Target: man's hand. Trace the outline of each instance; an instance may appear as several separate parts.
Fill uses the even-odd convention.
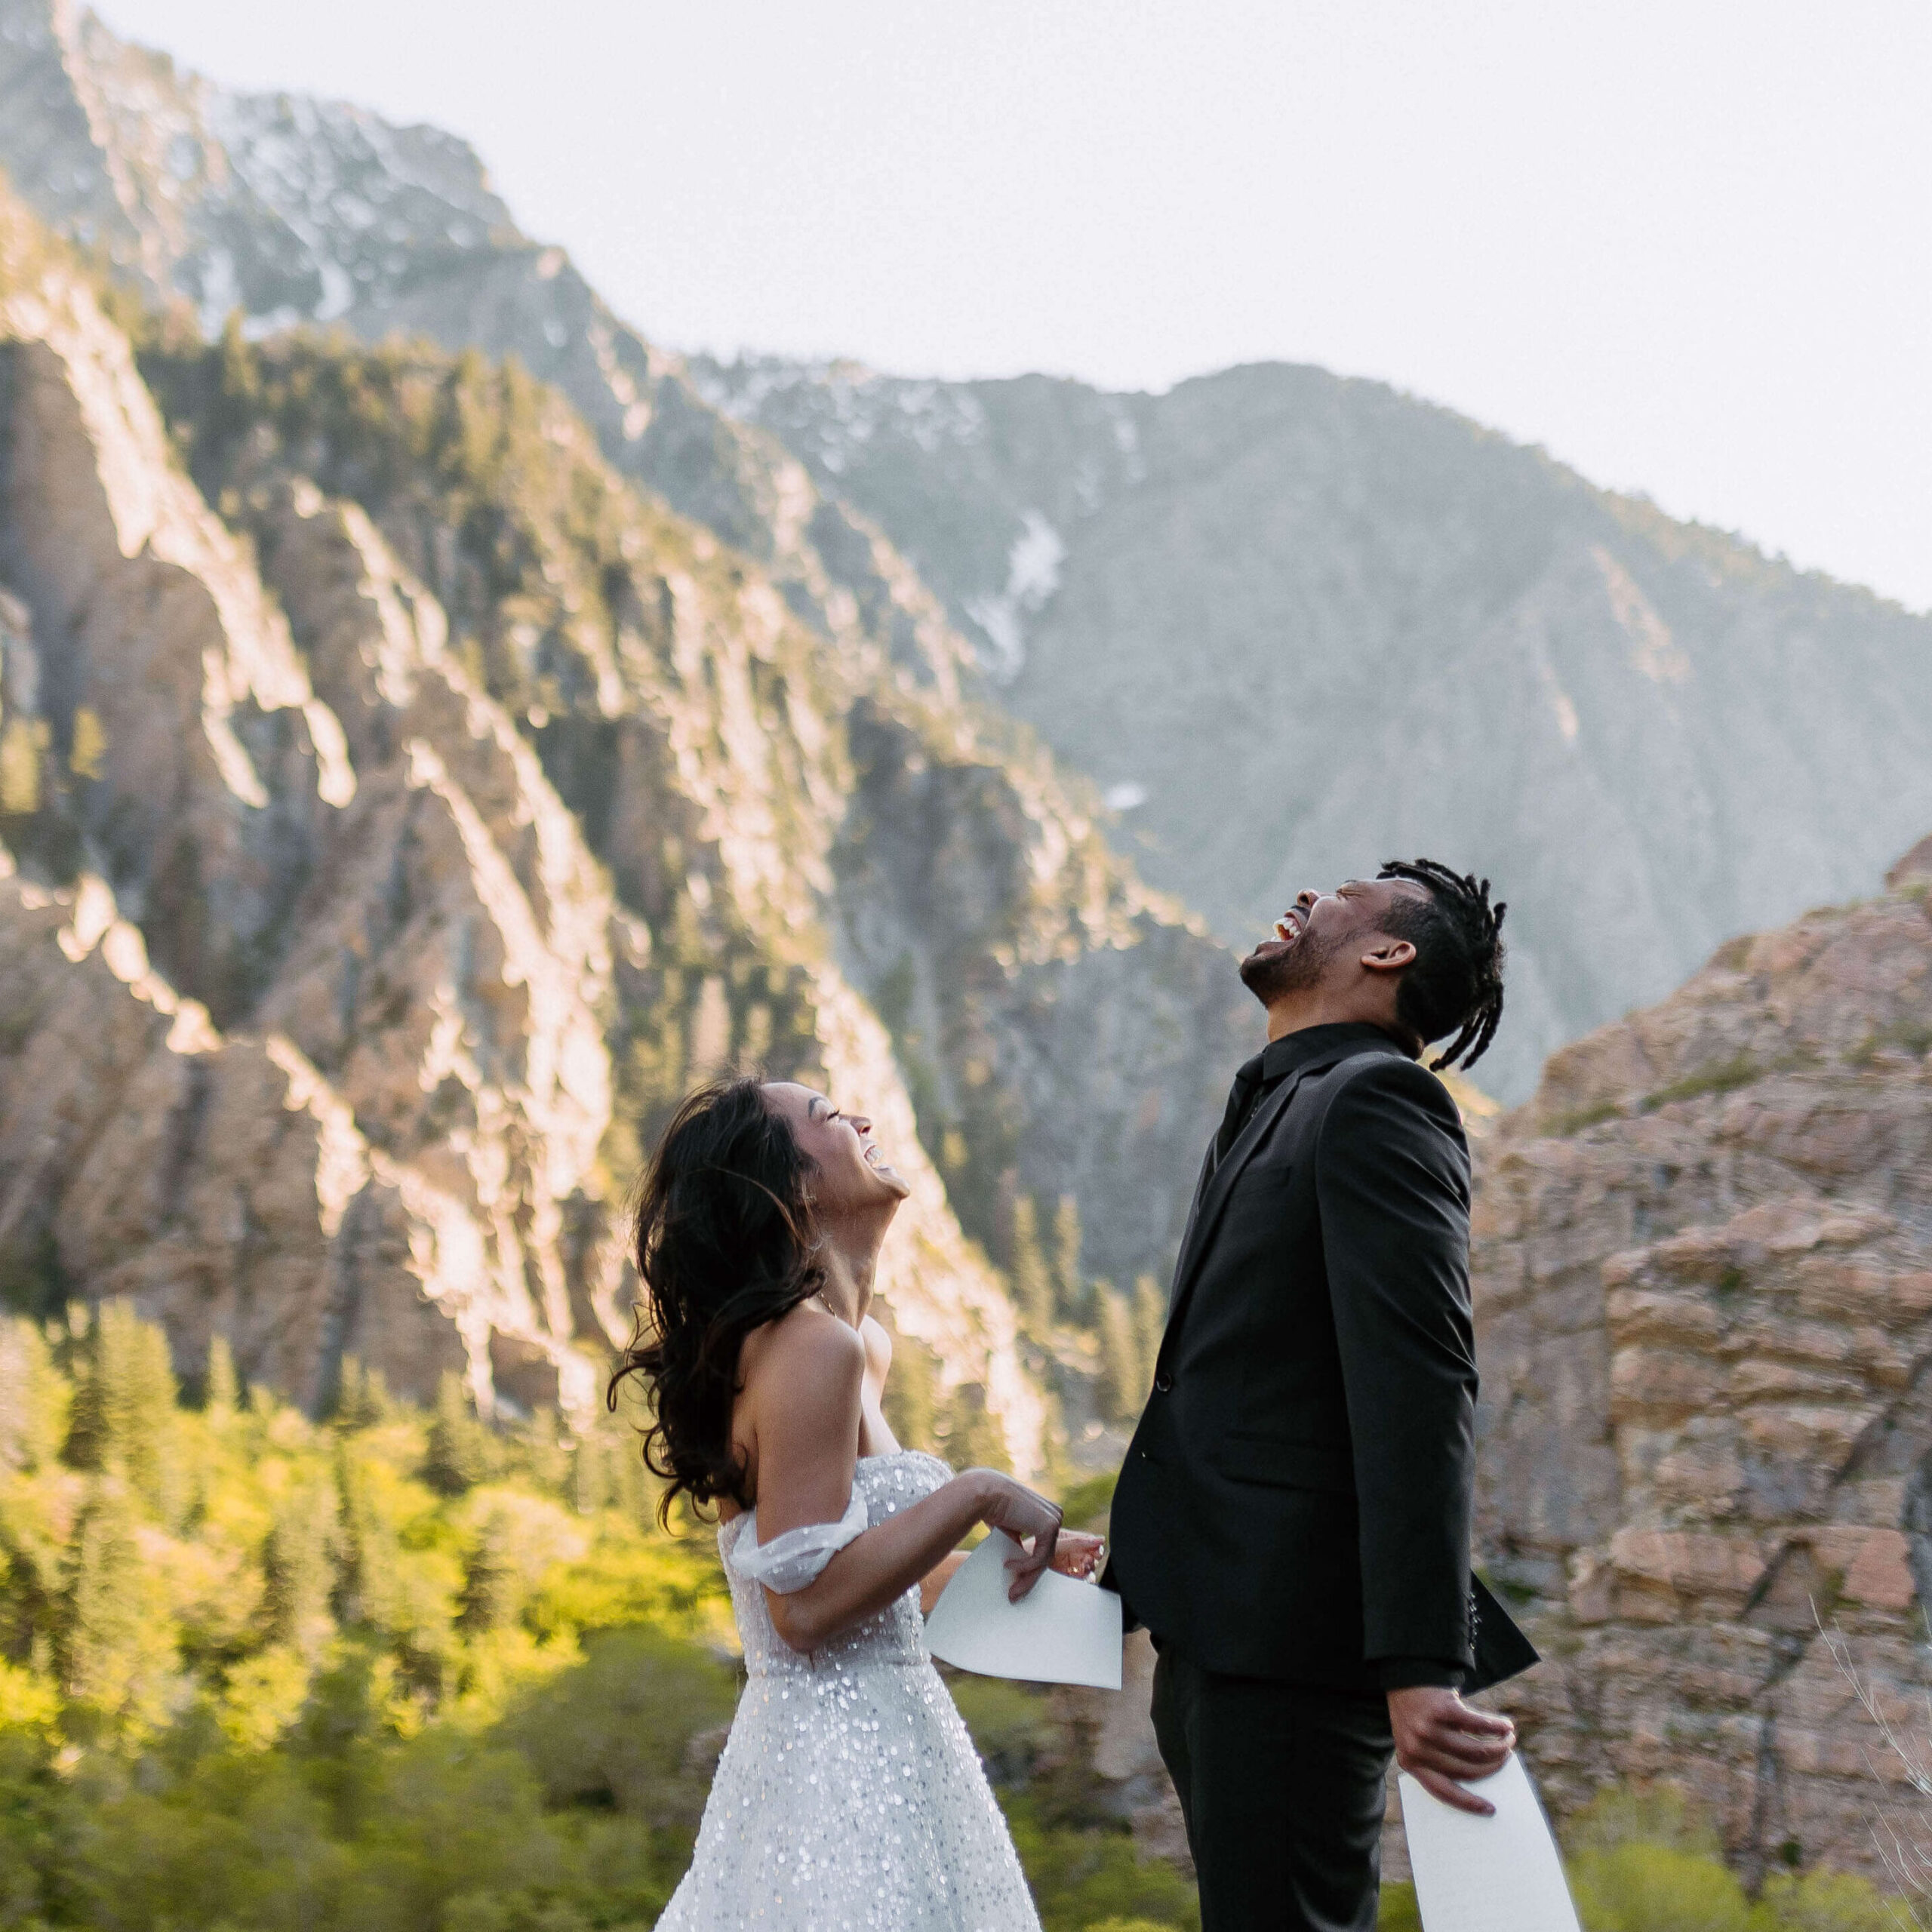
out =
[[[1061,1574],[1085,1581],[1096,1577],[1105,1555],[1105,1540],[1095,1534],[1062,1528],[1057,1538],[1051,1568]]]
[[[1459,1780],[1485,1778],[1501,1769],[1516,1740],[1513,1724],[1507,1718],[1470,1707],[1454,1689],[1420,1685],[1386,1693],[1398,1764],[1433,1795],[1454,1807],[1481,1816],[1494,1815],[1494,1805],[1465,1788]]]

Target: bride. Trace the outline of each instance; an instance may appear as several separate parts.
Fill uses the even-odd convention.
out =
[[[955,1546],[977,1522],[1005,1531],[1023,1546],[1009,1564],[1015,1600],[1048,1568],[1091,1577],[1101,1552],[1099,1539],[1061,1531],[1058,1508],[1004,1475],[982,1468],[955,1475],[935,1457],[897,1445],[881,1407],[891,1340],[868,1310],[878,1250],[907,1187],[872,1138],[870,1124],[801,1085],[740,1079],[701,1088],[681,1106],[650,1166],[637,1214],[635,1257],[645,1288],[638,1331],[611,1387],[635,1372],[653,1400],[645,1459],[668,1483],[660,1515],[680,1492],[720,1509],[718,1540],[749,1675],[704,1814],[692,1864],[658,1924],[659,1932],[877,1927],[898,1932],[1037,1932],[1038,1921],[1013,1848],[971,1743],[926,1650],[921,1618],[960,1560]]]

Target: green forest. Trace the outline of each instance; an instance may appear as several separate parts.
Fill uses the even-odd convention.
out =
[[[121,1304],[45,1321],[0,1321],[0,1928],[155,1932],[559,1932],[650,1926],[682,1872],[738,1688],[727,1595],[708,1528],[687,1518],[660,1531],[633,1426],[619,1418],[574,1435],[549,1415],[506,1429],[485,1427],[454,1376],[427,1411],[392,1400],[377,1377],[349,1364],[334,1415],[318,1422],[260,1389],[242,1389],[219,1342],[196,1387],[178,1389],[164,1335]],[[1005,1807],[1049,1932],[1196,1926],[1192,1887],[1168,1864],[1142,1859],[1088,1768],[1083,1741],[1044,1692],[961,1675],[953,1687]],[[1721,1863],[1708,1829],[1671,1795],[1611,1795],[1584,1821],[1572,1845],[1572,1872],[1589,1932],[1872,1932],[1895,1921],[1863,1881],[1820,1873],[1774,1879],[1754,1903]],[[1391,1886],[1383,1924],[1416,1926],[1413,1894]],[[1078,1515],[1105,1505],[1104,1482],[1066,1500]]]
[[[0,1927],[247,1932],[560,1932],[651,1925],[683,1870],[738,1686],[728,1598],[709,1528],[686,1519],[660,1532],[632,1426],[617,1420],[574,1438],[549,1416],[509,1430],[485,1428],[454,1377],[428,1412],[399,1403],[352,1364],[334,1416],[318,1423],[260,1389],[242,1390],[219,1343],[198,1389],[178,1391],[162,1331],[115,1304],[53,1322],[0,1321]],[[1123,1824],[1094,1812],[1092,1789],[1059,1746],[1044,1698],[1009,1685],[963,1679],[960,1701],[997,1771],[1049,1925],[1075,1929],[1112,1919],[1192,1924],[1191,1888],[1168,1866],[1137,1862]]]

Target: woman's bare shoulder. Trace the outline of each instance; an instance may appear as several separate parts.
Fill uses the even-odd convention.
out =
[[[814,1302],[801,1303],[755,1333],[759,1346],[744,1367],[745,1389],[758,1398],[768,1390],[793,1397],[817,1389],[835,1399],[856,1389],[865,1371],[869,1351],[859,1333]]]
[[[894,1341],[891,1333],[880,1321],[869,1314],[863,1318],[858,1332],[869,1371],[875,1377],[882,1377],[891,1365],[894,1352]]]
[[[849,1463],[857,1449],[862,1422],[865,1349],[857,1331],[822,1309],[803,1304],[768,1327],[768,1339],[756,1363],[746,1370],[743,1400],[758,1452],[759,1490],[768,1488],[774,1476],[795,1478],[829,1458],[824,1466],[843,1468],[849,1481]]]

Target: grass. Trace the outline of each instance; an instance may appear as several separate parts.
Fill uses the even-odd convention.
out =
[[[1915,1019],[1901,1019],[1870,1032],[1844,1055],[1847,1064],[1862,1069],[1872,1066],[1882,1053],[1890,1051],[1902,1051],[1916,1057],[1922,1057],[1932,1050],[1932,1023]]]
[[[1727,1059],[1706,1063],[1678,1080],[1653,1092],[1643,1101],[1643,1110],[1647,1112],[1666,1106],[1734,1091],[1756,1082],[1768,1070],[1749,1053],[1740,1053]]]

